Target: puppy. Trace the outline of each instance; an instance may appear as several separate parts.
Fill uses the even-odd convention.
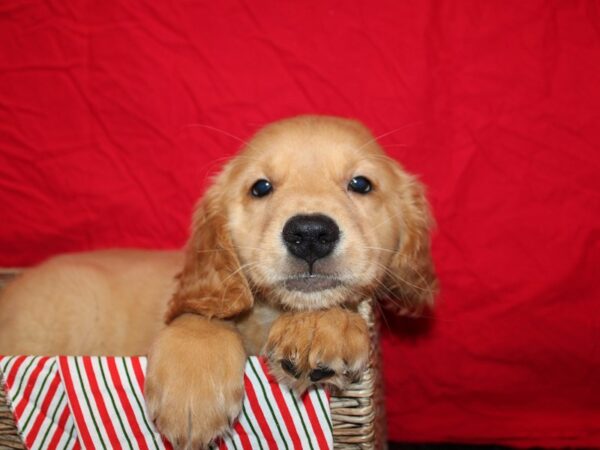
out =
[[[375,298],[400,312],[416,311],[432,303],[436,285],[429,244],[430,215],[421,184],[385,155],[370,132],[357,121],[321,116],[301,116],[273,123],[260,130],[222,170],[195,209],[191,237],[184,252],[109,251],[60,256],[25,273],[7,288],[0,302],[0,353],[53,354],[148,354],[148,368],[145,391],[147,407],[159,430],[178,447],[201,447],[226,430],[242,409],[244,365],[247,355],[265,352],[275,377],[302,392],[310,383],[325,382],[342,388],[358,377],[367,363],[369,344],[367,327],[355,308],[362,299]]]

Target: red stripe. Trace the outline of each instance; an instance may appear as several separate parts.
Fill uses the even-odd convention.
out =
[[[166,450],[173,450],[172,444],[163,436],[161,434],[161,438],[163,445],[164,445]]]
[[[26,437],[25,442],[28,448],[32,447],[38,434],[44,419],[48,416],[49,412],[49,407],[55,395],[57,389],[60,384],[60,376],[57,372],[48,389],[48,391],[41,405],[40,410],[38,415],[37,413],[36,419],[30,430],[30,431]]]
[[[321,449],[328,449],[329,447],[320,423],[316,414],[313,403],[309,395],[309,391],[306,391],[303,395],[302,400],[310,420],[313,430],[316,435],[320,450]]]
[[[268,445],[270,450],[277,450],[276,442],[272,434],[261,408],[252,384],[248,377],[244,375],[245,386],[246,392],[247,397],[252,410],[258,422],[266,441]]]
[[[72,448],[74,449],[72,450],[80,450],[81,448],[81,446],[78,440],[76,439],[75,438],[75,442]]]
[[[63,356],[58,357],[60,370],[69,402],[79,433],[85,448],[94,448],[94,445],[82,413],[81,407],[76,394],[68,365],[68,358]]]
[[[131,357],[130,360],[133,367],[134,373],[138,383],[141,392],[144,393],[144,384],[145,376],[142,368],[140,362],[140,358],[138,357]]]
[[[248,436],[244,428],[238,419],[235,424],[234,427],[234,431],[236,432],[240,439],[240,441],[244,450],[253,450]]]
[[[82,360],[92,394],[102,420],[102,424],[105,426],[107,434],[113,448],[122,449],[121,445],[117,437],[111,418],[109,414],[102,394],[97,381],[91,361],[91,357],[83,357]]]
[[[47,448],[53,450],[57,449],[58,444],[65,433],[64,428],[69,416],[69,409],[66,405],[60,417],[57,425],[56,430]],[[92,446],[88,448],[94,448]]]
[[[140,428],[132,407],[126,394],[117,369],[114,357],[108,357],[106,359],[110,374],[121,403],[126,415],[127,420],[132,430],[136,440],[142,449],[148,449],[144,436]]]
[[[268,380],[270,388],[274,396],[279,409],[283,417],[288,433],[289,433],[293,443],[294,449],[299,450],[303,450],[301,442],[288,407],[283,396],[280,385],[273,377],[270,373],[266,364],[263,358],[259,358],[260,365]]]
[[[29,377],[26,383],[26,387],[20,402],[16,405],[14,415],[19,419],[20,419],[29,401],[39,375],[42,370],[44,365],[49,358],[47,357],[42,357],[38,362],[36,367]]]
[[[141,365],[140,357],[130,357],[130,359],[138,385],[142,394],[144,393],[145,375]],[[166,450],[173,450],[172,444],[163,436],[161,434],[161,439]]]
[[[6,385],[10,388],[12,388],[15,379],[19,368],[25,360],[26,356],[19,356],[11,368],[8,375],[6,379]]]
[[[140,361],[140,357],[131,357],[130,360],[131,361],[135,376],[141,392],[144,393],[145,378],[145,374]],[[163,436],[161,434],[161,439],[164,446],[165,446],[165,450],[173,450],[172,444]]]
[[[223,438],[218,438],[215,443],[215,445],[218,445],[218,449],[221,450],[228,450],[228,448]]]

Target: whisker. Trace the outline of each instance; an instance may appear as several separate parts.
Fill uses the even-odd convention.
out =
[[[385,312],[380,304],[375,297],[366,298],[366,301],[370,301],[373,307],[377,309],[382,320],[388,330],[392,330],[391,329],[390,325],[385,316]],[[362,293],[356,290],[355,288],[349,287],[348,289],[350,294],[356,295],[356,297],[366,297]],[[346,310],[348,308],[344,305],[341,306]]]
[[[377,250],[384,251],[391,253],[395,253],[399,250],[395,249],[389,249],[380,247],[366,246],[362,246],[362,248],[367,249]]]
[[[383,269],[386,274],[387,274],[397,281],[400,281],[405,284],[414,288],[414,289],[429,293],[429,294],[433,294],[432,290],[428,288],[423,288],[420,286],[415,285],[407,280],[403,279],[400,275],[391,271],[388,267],[376,261],[372,262]],[[413,270],[416,274],[421,276],[425,282],[425,279],[419,272],[414,269]]]
[[[405,129],[410,127],[412,126],[421,125],[425,123],[422,121],[417,121],[405,125],[374,137],[357,148],[357,151],[361,150],[365,147],[372,143],[377,141],[385,137]]]
[[[242,265],[222,280],[222,284],[224,284],[232,277],[246,268],[258,265],[260,263],[254,262],[250,262],[248,263],[242,264]]]
[[[374,230],[378,229],[378,228],[387,224],[391,221],[401,216],[402,214],[403,213],[398,213],[388,217],[370,229]]]
[[[221,297],[221,303],[225,302],[225,298],[226,298],[229,287],[229,284],[226,283],[229,279],[246,268],[249,267],[259,264],[255,262],[250,262],[252,263],[247,263],[242,265],[222,280],[222,284],[226,287],[225,288]],[[240,298],[243,293],[240,293],[240,294],[236,300]]]
[[[241,143],[250,148],[254,147],[247,141],[227,131],[211,125],[195,123],[196,124],[190,124],[182,126],[180,130],[188,128],[202,128],[218,132],[231,138]]]
[[[213,249],[207,249],[201,250],[199,249],[194,252],[197,254],[210,253],[217,252],[230,251],[230,249],[226,248],[215,248]],[[237,246],[233,245],[232,248],[235,249],[245,249],[263,251],[264,249],[258,247],[246,246]]]

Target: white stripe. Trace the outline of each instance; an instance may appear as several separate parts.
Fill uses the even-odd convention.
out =
[[[235,450],[235,449],[239,450],[243,450],[244,448],[240,437],[238,433],[234,431],[233,430],[230,439],[235,445],[228,445],[229,450]]]
[[[16,407],[21,403],[31,374],[35,369],[37,367],[38,361],[41,357],[37,356],[27,356],[19,368],[12,387],[11,392],[12,404]],[[17,388],[21,388],[17,396]]]
[[[133,430],[131,427],[123,406],[114,383],[111,376],[107,361],[109,357],[103,357],[96,359],[99,366],[101,365],[105,375],[108,387],[113,395],[114,401],[115,399],[116,411],[113,407],[109,396],[104,399],[108,409],[110,407],[109,412],[114,411],[115,416],[119,414],[125,428],[124,434],[125,432],[129,436],[133,447],[135,447],[136,443]],[[118,419],[112,421],[119,435],[123,432]],[[104,385],[101,374],[98,374],[100,384]],[[123,440],[125,441],[125,445],[128,446],[125,438],[123,435]],[[112,413],[110,417],[113,417]]]
[[[139,425],[147,436],[148,446],[150,448],[157,448],[161,450],[165,448],[160,434],[156,429],[146,409],[146,404],[142,390],[138,382],[133,365],[132,358],[126,358],[125,360],[129,375],[130,373],[131,383],[134,388],[134,393],[141,405],[142,409],[141,413],[146,420],[141,422]],[[140,366],[145,376],[146,364],[141,362]],[[132,407],[139,409],[138,403],[133,399]],[[147,430],[149,426],[150,431]]]
[[[57,425],[66,407],[68,411],[68,406],[65,402],[61,402],[57,409],[55,418],[56,422],[52,422],[50,426],[44,429],[45,430],[49,429],[48,435],[42,443],[43,434],[37,439],[36,437],[36,442],[32,446],[30,450],[41,449],[39,450],[47,449],[49,444],[52,440],[55,434],[58,432],[61,439],[63,438],[65,433],[68,428],[68,420],[63,429],[59,429]],[[70,416],[70,410],[69,413]]]
[[[69,441],[69,434],[71,430],[74,425],[73,417],[70,413],[68,419],[64,429],[61,434],[58,442],[56,448],[61,449],[71,448],[75,443],[75,441],[72,437]],[[50,441],[52,436],[50,436],[46,443],[47,446]],[[74,430],[73,434],[76,438],[77,434]]]
[[[315,431],[313,428],[310,418],[301,398],[298,398],[298,404],[302,418],[304,419],[304,422],[307,427],[310,438],[312,444],[315,449],[319,448],[318,442]]]
[[[247,414],[248,418],[251,422],[258,435],[254,434],[250,425],[244,414],[240,414],[239,421],[241,425],[245,430],[249,440],[251,444],[251,448],[256,450],[260,450],[260,445],[259,447],[258,440],[262,434],[260,430],[260,427],[255,418],[246,397],[244,399],[243,410],[245,410]],[[268,445],[262,438],[260,441],[264,450],[268,450]]]
[[[233,446],[231,443],[232,437],[232,433],[231,431],[225,435],[221,437],[224,443],[226,448],[229,450],[233,450]],[[215,450],[219,448],[216,444],[212,444],[210,447],[211,449],[215,449]]]
[[[70,408],[68,398],[62,377],[60,377],[60,384],[57,390],[57,399],[63,398],[62,399],[59,406],[58,413],[56,417],[56,421],[53,425],[50,433],[49,440],[47,440],[45,444],[47,445],[52,437],[52,435],[58,427],[58,423],[60,419],[62,413],[65,408],[68,410],[68,416],[67,420],[65,424],[63,433],[70,433],[72,428],[74,430],[73,434],[74,438],[73,441],[77,440],[78,436],[73,414]],[[59,362],[57,357],[57,369],[59,372],[59,377],[60,375],[60,369],[58,366]],[[64,396],[61,395],[64,393]]]
[[[84,422],[86,427],[95,446],[101,447],[102,443],[110,449],[110,440],[106,431],[105,427],[102,422],[100,413],[96,404],[83,362],[83,357],[68,357],[67,362],[75,391],[80,405]],[[82,381],[80,383],[77,367],[81,376]],[[98,427],[99,433],[94,423],[94,418]],[[86,394],[89,401],[89,406],[85,396]]]
[[[60,441],[64,441],[65,448],[67,448],[67,444],[71,449],[76,443],[79,443],[80,447],[85,448],[78,434],[78,429],[73,412],[71,408],[71,403],[66,389],[66,385],[63,371],[61,367],[61,356],[56,356],[56,365],[60,381],[56,394],[57,399],[62,398],[55,418],[56,422],[53,424],[53,428],[50,432],[48,438],[44,443],[46,447],[52,439],[54,433],[58,427],[58,424],[65,409],[67,410],[67,419],[62,430]],[[67,370],[69,370],[68,358],[66,358]],[[69,440],[69,435],[73,436]]]
[[[71,436],[70,440],[68,441],[69,443],[70,448],[73,448],[76,444],[79,438],[77,433],[77,429],[75,423],[73,415],[69,412],[69,416],[65,425],[65,429],[67,433],[67,436]],[[81,447],[83,447],[82,444]]]
[[[16,362],[19,358],[19,356],[15,356],[10,362],[4,362],[5,366],[4,372],[5,372],[6,377],[7,379],[10,372],[11,372]],[[7,358],[6,358],[7,360],[9,359]]]
[[[5,382],[8,377],[9,372],[18,357],[14,356],[5,356],[0,362],[0,367],[2,372],[3,378],[3,384],[5,384]]]
[[[286,449],[286,443],[288,448],[293,448],[291,437],[288,432],[281,412],[278,407],[276,400],[271,391],[270,384],[268,380],[264,374],[258,358],[254,357],[250,357],[246,367],[246,372],[253,386],[259,403],[271,432],[277,443],[277,448]],[[283,443],[276,424],[281,428],[285,441]],[[249,363],[252,363],[258,374],[259,378],[257,378]],[[263,394],[262,386],[264,386],[266,392],[267,400],[265,401]],[[272,414],[269,405],[271,406],[275,415]]]
[[[31,448],[37,448],[43,444],[47,446],[56,428],[62,412],[67,403],[66,393],[62,381],[59,376],[59,383],[56,391],[49,405],[47,415],[44,419],[41,426],[35,441],[34,441]],[[52,358],[56,363],[55,372],[57,372],[51,376],[55,377],[58,372],[58,358]],[[45,442],[41,441],[49,428],[48,435]],[[55,412],[56,414],[53,421],[52,419]],[[61,401],[61,397],[64,393],[64,395]]]
[[[313,386],[309,391],[309,394],[321,428],[328,444],[328,448],[333,448],[333,437],[330,431],[329,425],[321,407],[319,401],[319,395],[323,393],[323,388],[319,387],[319,388]],[[327,406],[327,402],[326,399],[323,403],[326,408]],[[328,409],[326,413],[329,413]]]
[[[318,403],[320,414],[320,417],[324,417],[324,426],[329,435],[330,424],[332,424],[331,411],[329,401],[325,388],[320,388],[315,390],[315,393],[317,397],[317,403],[320,398],[320,403]],[[323,413],[321,406],[321,402],[326,411],[327,412]]]
[[[306,434],[307,434],[304,429],[301,418],[304,418],[304,424],[306,425],[309,436],[312,436],[310,422],[308,418],[305,414],[302,414],[305,410],[302,400],[296,393],[292,391],[286,386],[280,385],[282,393],[294,422],[295,427],[302,444],[301,447],[309,450],[311,443],[315,449],[319,446],[315,446],[312,437],[310,440],[310,444]],[[295,398],[297,403],[298,408],[300,411],[300,415],[298,415],[298,411],[295,406],[293,398]]]
[[[118,395],[110,377],[109,368],[105,365],[106,357],[93,357],[91,360],[92,369],[99,388],[100,394],[103,399],[109,418],[113,426],[117,438],[120,444],[125,448],[129,448],[130,445],[134,447],[134,442],[133,433],[129,427],[125,412],[117,408],[122,407]],[[104,376],[106,379],[106,384],[112,392],[109,393],[105,385],[101,369],[104,369]],[[114,407],[110,395],[111,394],[115,401]],[[129,436],[131,444],[128,443],[126,436]],[[120,417],[123,424],[123,428],[118,418]],[[103,426],[106,427],[106,425],[103,421]]]
[[[55,360],[54,358],[49,358],[43,365],[30,396],[30,400],[24,409],[20,421],[22,424],[18,425],[23,435],[28,435],[32,427],[36,420],[36,411],[40,410],[49,390],[49,388],[57,373],[55,364],[53,369],[51,369],[52,365]],[[27,426],[27,428],[23,429],[26,420],[30,414],[32,415]],[[46,384],[42,388],[43,382],[47,378]],[[34,401],[38,398],[37,402]]]
[[[241,445],[241,441],[239,440],[239,436],[237,432],[231,427],[222,438],[224,442],[227,449],[230,450],[235,450],[236,448],[239,450],[243,450],[243,447]],[[211,444],[211,448],[218,449],[219,447],[215,444]],[[237,439],[235,446],[234,447],[233,440]],[[238,443],[236,443],[239,442],[239,446]]]
[[[139,360],[142,371],[144,375],[145,376],[147,372],[147,357],[139,357]]]
[[[159,435],[152,427],[151,421],[146,418],[147,414],[145,410],[145,402],[142,394],[139,388],[131,362],[129,357],[124,360],[121,358],[115,358],[115,362],[121,379],[121,382],[127,394],[137,422],[140,429],[149,449],[155,448],[164,449],[162,442]],[[145,423],[144,419],[145,417],[154,434],[155,443],[152,436]],[[127,371],[131,380],[132,391],[125,371]],[[142,405],[143,410],[141,410],[135,398],[136,396]]]
[[[135,377],[135,373],[132,366],[132,381],[135,385],[141,399],[142,404],[144,409],[144,413],[150,426],[154,433],[161,449],[164,448],[164,444],[162,442],[162,438],[160,434],[150,419],[150,417],[146,409],[146,404],[144,395],[139,388],[137,382],[137,378]],[[144,383],[146,378],[147,368],[147,363],[148,365],[147,357],[140,356],[138,357],[141,369],[144,376]],[[127,361],[130,361],[129,357]]]

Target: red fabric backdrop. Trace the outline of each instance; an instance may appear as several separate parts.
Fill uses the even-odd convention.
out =
[[[487,442],[521,445],[600,446],[600,244],[600,7],[598,2],[556,1],[304,1],[300,2],[252,1],[0,1],[0,266],[27,265],[57,252],[114,246],[173,247],[184,244],[192,204],[221,161],[240,147],[239,141],[206,125],[244,138],[263,123],[307,111],[360,118],[378,134],[404,127],[380,140],[410,171],[420,174],[427,186],[438,224],[433,250],[443,288],[435,315],[415,321],[390,319],[384,333],[385,375],[390,437],[397,440]]]

